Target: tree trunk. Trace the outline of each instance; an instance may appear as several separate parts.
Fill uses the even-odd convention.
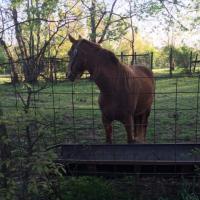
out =
[[[19,79],[19,77],[16,69],[16,65],[13,63],[11,63],[11,80],[12,84],[16,84],[20,82]]]
[[[90,13],[91,27],[91,32],[90,37],[91,41],[96,43],[96,0],[92,0],[91,4],[92,4],[90,9]]]
[[[11,82],[14,84],[19,83],[19,78],[18,76],[16,64],[15,65],[14,60],[11,54],[11,53],[8,48],[5,42],[1,37],[0,39],[0,44],[3,48],[6,54],[9,61],[9,63],[11,67]]]

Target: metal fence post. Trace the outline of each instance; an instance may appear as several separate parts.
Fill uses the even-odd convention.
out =
[[[169,71],[170,77],[172,77],[173,63],[173,51],[171,46],[169,54]]]
[[[150,55],[150,67],[152,71],[153,69],[153,52],[151,52]]]
[[[120,57],[121,57],[121,61],[123,64],[124,58],[123,60],[124,55],[122,51]]]

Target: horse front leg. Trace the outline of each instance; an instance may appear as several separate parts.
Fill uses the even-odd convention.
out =
[[[112,122],[109,120],[103,115],[102,116],[102,120],[104,127],[106,135],[106,143],[112,144]]]
[[[134,121],[132,115],[128,115],[122,122],[123,123],[127,133],[127,142],[129,143],[133,143],[133,125]]]

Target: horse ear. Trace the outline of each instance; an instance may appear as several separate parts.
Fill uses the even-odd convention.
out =
[[[78,41],[69,34],[69,36],[68,36],[71,43],[76,43],[74,42]]]

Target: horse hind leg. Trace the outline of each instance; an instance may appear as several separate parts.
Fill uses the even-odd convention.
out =
[[[133,119],[132,115],[130,115],[126,117],[122,122],[123,123],[127,133],[127,142],[129,143],[133,143],[133,134],[132,136],[133,132]]]
[[[148,119],[150,114],[150,110],[146,111],[146,112],[143,119],[143,129],[144,135],[144,139],[146,139],[146,135],[148,123]]]
[[[135,116],[134,119],[134,142],[139,143],[141,143],[141,116]]]
[[[106,143],[111,144],[112,144],[112,122],[109,120],[103,115],[102,118],[102,120],[104,127],[106,135]]]
[[[149,110],[144,113],[144,114],[136,116],[134,118],[135,123],[134,124],[134,136],[135,142],[141,143],[145,143],[146,141],[146,132],[148,124],[148,119],[150,112]]]

